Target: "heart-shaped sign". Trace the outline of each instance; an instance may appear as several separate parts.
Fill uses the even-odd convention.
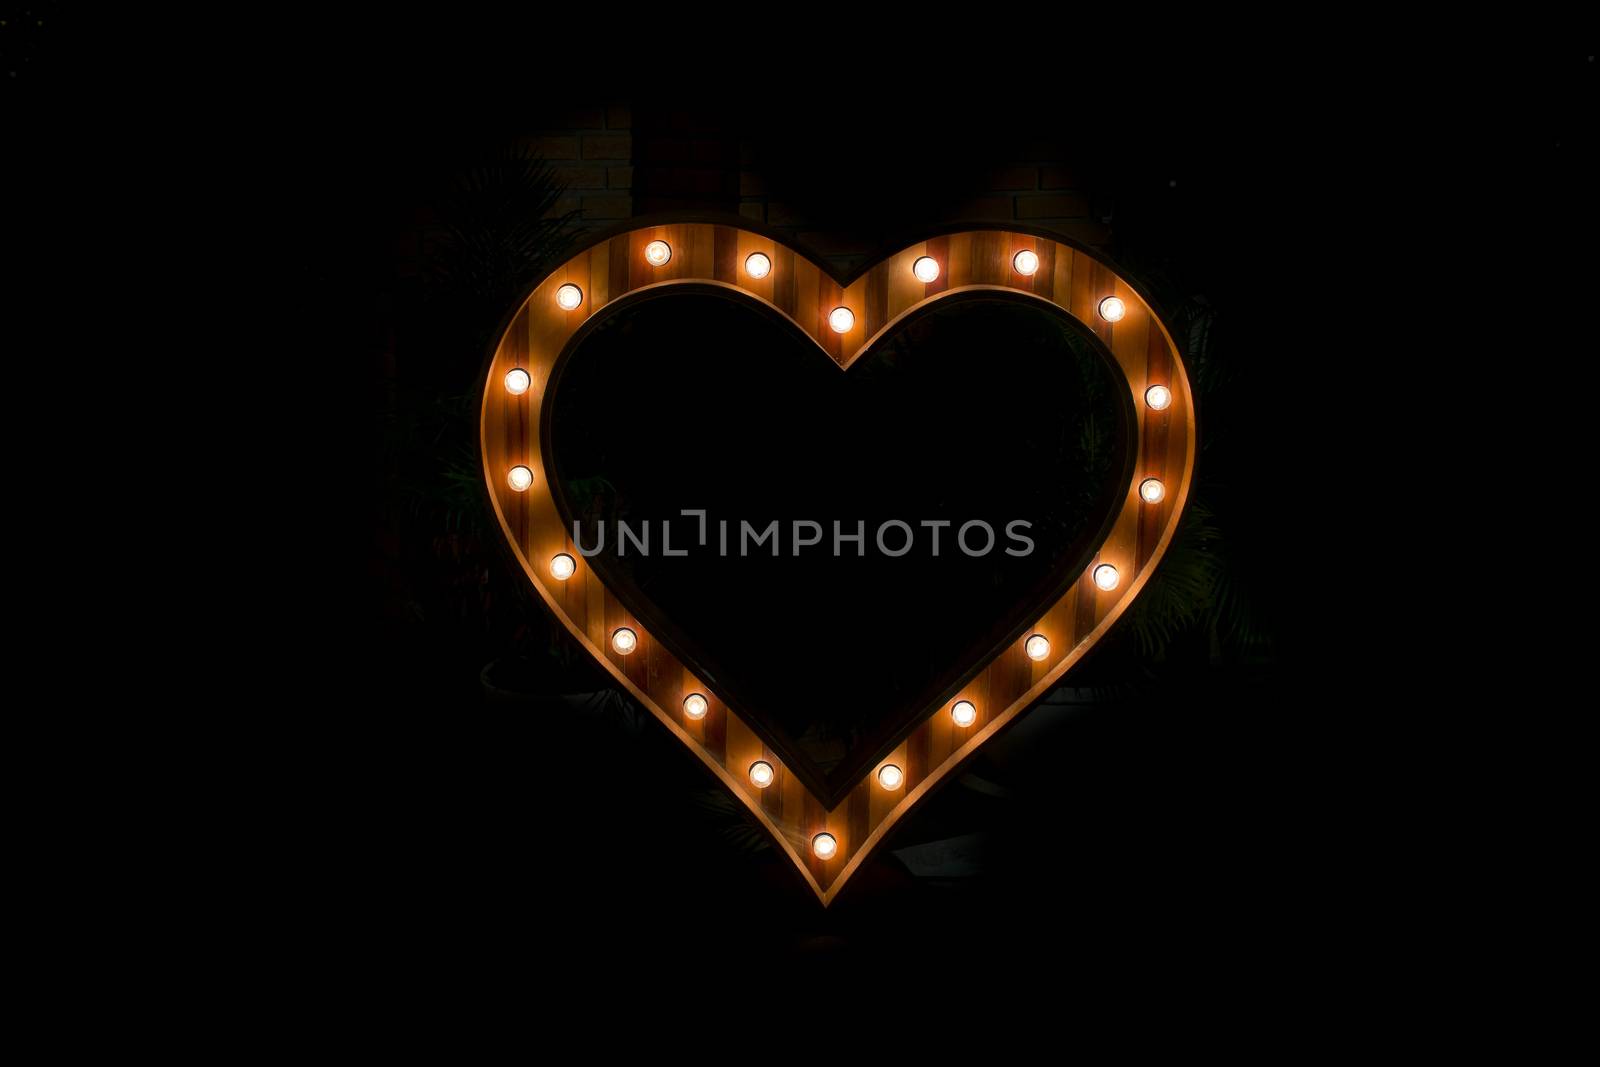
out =
[[[894,324],[842,374],[793,323],[743,298],[682,285],[650,289],[613,303],[576,333],[545,389],[542,410],[552,491],[569,526],[577,521],[592,569],[689,668],[743,715],[808,789],[831,808],[972,663],[983,662],[1054,600],[1097,550],[1121,501],[1133,455],[1135,413],[1119,367],[1069,315],[1033,298],[982,289],[931,302]],[[742,528],[767,529],[780,529],[756,547]],[[621,531],[649,537],[636,547]],[[691,502],[708,514],[681,514]]]
[[[1053,686],[1125,610],[1167,548],[1188,491],[1195,449],[1192,394],[1168,331],[1128,283],[1087,253],[1049,238],[993,229],[955,233],[912,245],[844,284],[778,241],[737,226],[688,223],[640,227],[582,251],[534,287],[497,344],[481,413],[485,474],[497,517],[530,581],[572,634],[744,802],[826,905],[897,821],[968,756]],[[851,465],[897,472],[930,455],[932,467],[990,469],[1014,454],[1033,480],[1024,514],[1055,533],[1004,524],[992,494],[956,494],[952,521],[930,500],[926,518],[851,513],[845,530],[797,517],[821,501],[869,512],[887,473],[851,484],[806,476]],[[671,447],[687,419],[726,431],[714,384],[731,376],[739,388],[736,443],[761,455],[761,466],[739,459],[712,474],[780,485],[786,515],[708,517],[686,498],[678,522],[605,523],[620,494],[639,515],[661,515],[698,483],[674,477]],[[940,617],[923,584],[893,575],[900,546],[942,532],[951,579],[980,592],[981,619]],[[827,759],[795,729],[797,667],[810,679],[852,678],[851,693],[829,692],[829,705],[861,720]],[[947,397],[1008,412],[976,441],[917,436],[918,403]],[[742,625],[798,601],[836,601],[843,634],[814,635],[815,626]],[[605,439],[638,461],[624,490],[589,473]],[[895,633],[925,653],[908,668],[894,641],[861,640],[879,616],[903,619]],[[1079,424],[1099,427],[1065,463],[1042,443]],[[951,503],[936,481],[910,479],[888,509],[924,494]],[[1096,420],[1085,396],[1109,394],[1112,418]],[[682,558],[711,552],[723,570],[696,592],[710,565]],[[694,633],[727,616],[733,623],[710,645]],[[973,345],[990,328],[1014,339],[1004,347]],[[588,433],[603,416],[614,427],[621,412],[628,432]],[[761,431],[789,445],[759,453]],[[1019,316],[1061,321],[1018,330]],[[793,561],[811,551],[809,571]]]

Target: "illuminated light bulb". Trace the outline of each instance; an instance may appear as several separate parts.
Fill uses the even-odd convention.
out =
[[[936,281],[940,274],[939,264],[932,257],[924,256],[917,259],[913,265],[913,272],[916,278],[925,283]]]
[[[508,474],[508,482],[511,488],[518,492],[523,492],[530,488],[534,480],[533,472],[526,466],[518,465],[511,468]]]
[[[746,258],[744,266],[746,272],[750,277],[758,279],[766,277],[772,269],[772,263],[769,257],[762,253],[757,252],[751,254]]]
[[[752,784],[759,788],[765,788],[773,783],[775,776],[774,768],[768,763],[764,761],[757,761],[750,766],[749,775]]]
[[[881,768],[877,776],[879,784],[887,790],[898,790],[904,782],[904,773],[897,765],[889,764]]]
[[[684,699],[682,707],[686,717],[695,720],[704,718],[708,710],[708,702],[704,695],[697,693],[692,693]]]
[[[1047,638],[1039,634],[1033,634],[1027,640],[1025,646],[1025,652],[1030,659],[1037,661],[1045,659],[1050,654],[1050,644]]]
[[[1120,577],[1116,567],[1109,564],[1102,564],[1094,568],[1093,575],[1094,582],[1099,589],[1107,591],[1113,590],[1118,586]]]
[[[636,633],[631,629],[624,627],[615,631],[612,636],[611,643],[614,650],[621,655],[631,654],[637,647],[638,640]]]
[[[1149,478],[1141,482],[1139,489],[1140,496],[1146,503],[1158,503],[1165,497],[1165,486],[1159,479]]]
[[[825,860],[829,859],[835,855],[838,847],[836,839],[830,833],[820,833],[813,837],[812,846],[814,854],[819,858]]]
[[[573,557],[568,554],[562,553],[553,557],[550,564],[550,572],[555,579],[564,581],[572,577],[576,570],[576,563]]]
[[[1117,322],[1124,318],[1126,311],[1126,305],[1122,299],[1112,296],[1102,300],[1099,305],[1099,315],[1108,322]]]
[[[843,334],[847,332],[854,326],[855,316],[849,308],[841,306],[834,309],[830,313],[828,321],[831,328],[837,333]]]
[[[975,705],[971,701],[962,700],[954,704],[951,710],[952,719],[958,727],[964,728],[969,727],[975,723],[977,716]]]
[[[671,258],[672,252],[668,243],[660,240],[650,241],[645,247],[644,256],[648,263],[658,267],[666,264]]]
[[[1037,253],[1031,250],[1021,250],[1013,258],[1014,269],[1019,273],[1025,276],[1031,276],[1037,272],[1040,262]]]
[[[561,308],[569,311],[577,308],[582,303],[582,291],[578,286],[570,283],[559,287],[556,293],[556,301]]]
[[[528,391],[531,385],[531,378],[527,371],[521,368],[515,368],[507,372],[504,379],[504,385],[509,394],[520,395]]]
[[[1171,389],[1163,385],[1153,385],[1147,389],[1145,395],[1146,403],[1151,409],[1159,411],[1164,410],[1170,406],[1172,399]]]

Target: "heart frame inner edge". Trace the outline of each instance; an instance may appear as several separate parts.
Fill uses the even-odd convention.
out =
[[[1002,728],[1043,696],[1103,635],[1139,593],[1172,539],[1192,482],[1196,433],[1192,389],[1168,329],[1134,288],[1091,253],[1055,238],[1000,228],[973,228],[911,244],[843,282],[783,242],[737,225],[695,221],[637,226],[583,248],[537,283],[498,338],[484,386],[480,434],[485,478],[495,515],[525,575],[570,633],[644,706],[698,756],[748,808],[826,906],[897,821]],[[747,722],[665,648],[600,580],[572,543],[553,496],[540,438],[541,405],[552,367],[578,327],[614,300],[643,289],[684,283],[719,286],[742,293],[788,318],[843,370],[902,318],[931,301],[960,292],[996,290],[1029,295],[1055,305],[1087,327],[1108,349],[1134,396],[1137,442],[1133,473],[1107,537],[1083,571],[1022,637],[1003,648],[926,716],[829,811],[813,796]],[[624,657],[611,648],[610,635],[624,625],[638,634],[638,648]],[[1090,575],[1102,562],[1116,566],[1121,581],[1111,592],[1097,588]],[[964,729],[953,722],[949,708],[962,699],[977,706],[977,720]],[[1050,640],[1050,654],[1034,662],[1022,650],[1027,636],[1036,632]],[[876,771],[889,762],[901,767],[906,780],[894,791],[879,785]],[[772,765],[776,777],[765,789],[751,784],[747,769],[759,759]],[[561,552],[576,560],[576,570],[565,582],[552,578],[548,563]],[[830,328],[829,313],[840,305],[852,309],[855,323],[843,335]],[[1099,314],[1100,301],[1112,295],[1124,301],[1125,316],[1113,324]],[[1152,385],[1166,385],[1172,397],[1164,411],[1149,408],[1144,393]],[[1160,502],[1145,503],[1138,490],[1147,478],[1158,478],[1167,490]],[[527,372],[531,385],[519,395],[507,391],[504,377],[515,367]],[[832,834],[838,849],[826,861],[813,854],[812,841],[820,833]],[[685,715],[682,700],[697,691],[710,705],[700,720]],[[940,266],[934,282],[919,281],[911,266],[926,255]],[[527,491],[512,490],[507,473],[518,464],[534,472]],[[765,254],[771,267],[761,279],[749,276],[745,264],[753,253]],[[646,259],[645,248],[666,241],[672,258],[658,266]],[[1013,259],[1022,250],[1038,256],[1035,274],[1019,274]],[[562,308],[555,294],[569,284],[582,292],[576,308]]]

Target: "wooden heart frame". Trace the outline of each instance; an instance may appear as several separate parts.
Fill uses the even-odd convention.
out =
[[[497,519],[530,583],[578,642],[718,776],[786,854],[825,907],[896,823],[987,741],[1041,698],[1103,636],[1143,588],[1171,542],[1189,492],[1197,449],[1193,395],[1179,352],[1166,327],[1133,285],[1083,249],[1051,237],[1003,229],[971,229],[917,241],[844,281],[782,242],[739,225],[692,221],[639,226],[586,247],[538,282],[512,316],[492,354],[482,402],[481,443],[486,484]],[[1078,578],[1028,628],[960,676],[965,680],[919,718],[829,810],[784,763],[748,715],[742,716],[657,639],[604,583],[574,546],[552,490],[541,427],[550,376],[582,325],[624,296],[666,286],[716,287],[777,312],[797,325],[842,371],[901,320],[933,301],[982,290],[1020,293],[1059,308],[1088,328],[1123,374],[1134,396],[1138,437],[1133,473],[1106,538]],[[636,635],[636,647],[626,655],[613,648],[612,636],[625,627]],[[1106,590],[1095,582],[1096,569],[1108,564],[1118,570],[1116,587]],[[938,265],[937,279],[920,281],[913,266],[926,256]],[[831,312],[848,307],[854,322],[842,333],[829,326]],[[564,581],[552,575],[551,561],[565,555],[575,568]],[[757,787],[749,771],[759,761],[771,767],[771,783]],[[902,771],[903,782],[888,789],[878,775],[889,764]],[[687,715],[683,702],[693,693],[706,699],[702,717]],[[972,705],[974,721],[959,726],[951,711],[961,701]],[[1049,642],[1044,658],[1031,658],[1026,648],[1035,635]],[[1122,302],[1123,316],[1111,322],[1101,310],[1112,296]],[[1037,258],[1033,274],[1020,272],[1016,256],[1025,251]],[[753,276],[747,265],[758,252],[769,264],[765,275]],[[835,850],[824,859],[815,847],[820,835],[831,837]],[[526,388],[511,392],[508,374],[525,372]],[[1167,405],[1153,407],[1148,390],[1166,388]],[[525,490],[512,486],[512,469],[532,477]],[[646,249],[663,241],[670,256],[663,263]],[[1159,500],[1145,499],[1148,481],[1163,487]]]

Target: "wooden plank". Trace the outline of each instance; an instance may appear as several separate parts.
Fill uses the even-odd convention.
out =
[[[1046,299],[1053,299],[1056,271],[1056,244],[1052,241],[1036,238],[1034,242],[1035,250],[1040,259],[1040,267],[1031,280],[1031,291]]]
[[[860,344],[863,338],[862,315],[859,300],[846,302],[843,290],[835,279],[819,270],[817,274],[817,300],[816,339],[824,350],[837,364],[842,365]],[[833,310],[842,306],[849,306],[855,316],[855,321],[851,329],[845,334],[836,333],[830,324],[830,317]]]
[[[772,275],[773,302],[782,311],[798,322],[802,321],[799,299],[800,281],[796,268],[797,255],[785,246],[774,246]]]
[[[718,226],[714,228],[714,264],[713,277],[718,281],[728,284],[738,284],[738,231],[731,227]]]
[[[708,224],[697,224],[685,227],[684,239],[689,250],[680,269],[686,272],[682,277],[701,279],[715,279],[716,271],[714,227]]]
[[[948,289],[954,289],[973,284],[973,235],[969,233],[958,233],[944,238],[948,242],[950,275]]]
[[[948,237],[941,236],[931,239],[924,244],[921,253],[932,258],[939,264],[940,270],[939,276],[933,282],[925,283],[917,282],[913,276],[913,283],[923,288],[922,296],[931,296],[945,291],[951,286],[951,243]],[[897,314],[911,305],[897,306]]]
[[[615,299],[629,292],[629,254],[630,236],[625,234],[612,238],[608,244],[608,299]]]

